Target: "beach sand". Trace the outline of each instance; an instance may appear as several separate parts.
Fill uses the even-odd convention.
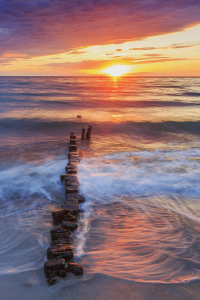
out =
[[[44,277],[43,268],[36,271],[30,271],[12,275],[4,275],[0,276],[0,300],[25,300],[40,299],[44,300],[59,299],[59,300],[68,299],[115,299],[153,300],[158,299],[167,300],[180,299],[195,300],[200,299],[200,282],[196,281],[185,284],[167,284],[145,283],[134,282],[101,274],[89,275],[85,274],[82,278],[78,278],[71,274],[66,278],[62,279],[58,278],[58,283],[52,286],[48,286]]]

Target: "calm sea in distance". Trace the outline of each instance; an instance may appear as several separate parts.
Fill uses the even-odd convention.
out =
[[[143,282],[186,282],[200,278],[200,78],[146,78],[124,77],[117,78],[107,77],[0,77],[0,269],[0,274],[11,274],[41,268],[46,260],[46,250],[50,244],[50,230],[53,226],[51,212],[60,207],[64,200],[64,187],[60,182],[60,174],[64,174],[66,165],[70,131],[74,131],[77,136],[78,148],[83,151],[83,157],[78,167],[78,176],[80,184],[80,193],[86,197],[86,202],[82,204],[78,231],[74,233],[75,261],[83,265],[87,274],[101,273],[125,279]],[[80,141],[81,128],[93,124],[91,141]]]

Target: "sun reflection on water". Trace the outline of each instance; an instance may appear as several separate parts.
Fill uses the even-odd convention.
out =
[[[123,115],[112,115],[112,121],[115,123],[121,123]]]

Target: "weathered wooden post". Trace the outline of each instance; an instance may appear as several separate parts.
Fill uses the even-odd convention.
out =
[[[76,135],[74,133],[70,133],[70,139],[76,139]]]
[[[71,153],[72,152],[76,152],[77,150],[77,145],[69,145],[69,152]]]
[[[76,145],[76,139],[70,139],[70,145]]]
[[[71,131],[70,135],[70,139],[69,152],[76,152],[77,150],[76,140],[76,136],[73,131],[72,133]]]
[[[86,137],[87,140],[90,140],[91,135],[92,125],[89,125],[87,130]]]
[[[85,138],[85,127],[83,127],[82,130],[81,139],[84,140]]]

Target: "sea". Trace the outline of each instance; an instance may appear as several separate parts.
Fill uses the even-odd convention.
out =
[[[60,175],[65,173],[70,135],[71,130],[76,134],[78,148],[82,157],[78,166],[79,192],[87,199],[81,206],[81,212],[78,222],[79,226],[77,231],[73,233],[74,260],[82,264],[88,276],[99,273],[139,282],[178,283],[200,279],[200,78],[150,78],[121,76],[117,77],[102,76],[100,77],[0,77],[0,274],[13,274],[42,268],[46,259],[46,251],[50,244],[50,230],[53,226],[51,212],[61,206],[65,198],[64,187],[60,180]],[[92,124],[92,133],[90,141],[81,140],[81,130]]]

